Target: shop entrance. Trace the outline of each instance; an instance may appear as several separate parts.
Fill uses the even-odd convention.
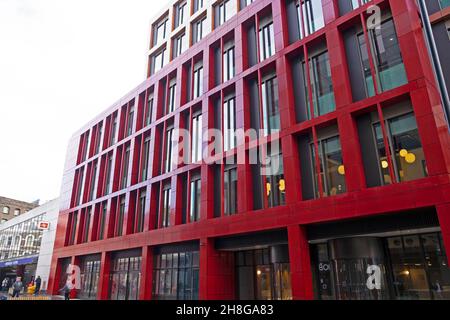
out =
[[[239,251],[235,253],[236,269],[236,278],[238,299],[243,300],[287,300],[292,299],[290,268],[287,245],[280,245],[267,248],[254,250]]]
[[[357,237],[332,240],[312,246],[313,271],[317,298],[322,299],[353,300],[375,300],[386,299],[409,300],[445,300],[450,299],[450,271],[440,232],[435,233],[413,234],[404,236],[382,237]],[[379,282],[377,288],[375,279]]]

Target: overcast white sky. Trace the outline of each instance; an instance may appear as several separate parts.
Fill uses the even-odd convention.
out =
[[[59,196],[67,143],[73,133],[92,118],[111,105],[143,81],[146,76],[146,51],[148,43],[150,19],[166,5],[166,0],[0,0],[0,195],[27,201],[41,200],[46,201]]]

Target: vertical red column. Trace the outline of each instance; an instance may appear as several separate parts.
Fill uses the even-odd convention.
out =
[[[345,113],[338,117],[338,124],[340,136],[345,174],[347,191],[350,192],[360,190],[365,187],[365,178],[360,146],[356,123],[350,114]]]
[[[309,248],[305,228],[297,225],[288,226],[289,251],[291,275],[293,300],[311,300],[314,298],[313,289],[313,284]]]
[[[199,288],[199,300],[231,300],[235,298],[234,275],[234,258],[232,253],[228,252],[221,252],[216,250],[214,246],[214,240],[205,238],[200,240],[200,265]]]
[[[338,1],[332,0],[322,0],[322,5],[324,20],[325,24],[327,24],[333,21],[338,17],[339,17],[339,13],[337,5]]]
[[[351,85],[347,69],[348,70],[344,46],[341,34],[337,28],[334,28],[327,31],[326,36],[327,46],[333,86],[336,108],[337,109],[347,106],[353,102],[352,100]]]
[[[251,186],[251,170],[245,148],[246,135],[246,131],[250,126],[250,121],[249,108],[245,108],[245,106],[249,106],[249,97],[245,93],[245,79],[241,79],[236,82],[236,107],[237,153],[237,177],[239,182],[238,189],[243,190],[247,190],[247,188]],[[242,213],[251,210],[252,206],[252,195],[248,192],[241,192],[237,191],[237,195],[238,213]]]
[[[183,192],[182,192],[184,187],[182,181],[181,176],[176,176],[176,175],[172,177],[172,197],[174,204],[172,208],[171,207],[171,212],[173,212],[173,214],[171,214],[171,225],[178,225],[182,224],[183,202],[187,200],[183,198]]]
[[[97,299],[100,300],[108,300],[109,296],[109,281],[110,275],[111,261],[111,257],[110,253],[106,252],[102,252],[101,257],[100,273],[99,278],[97,293]]]
[[[282,138],[282,146],[284,166],[284,173],[286,189],[286,203],[287,205],[296,203],[302,199],[301,178],[299,169],[300,163],[299,157],[298,146],[295,139],[291,134]]]
[[[73,299],[77,298],[78,292],[81,288],[81,283],[77,283],[75,282],[79,279],[78,276],[81,276],[76,274],[81,266],[80,263],[81,263],[80,258],[81,257],[73,256],[71,261],[71,265],[76,268],[74,269],[72,269],[72,284],[75,285],[75,286],[70,293],[70,298]]]
[[[152,300],[153,268],[153,249],[147,246],[143,248],[142,253],[141,276],[141,284],[139,296],[139,300]]]
[[[294,90],[291,73],[291,70],[286,56],[283,56],[277,59],[277,77],[278,81],[279,103],[279,108],[281,128],[283,130],[291,127],[296,124],[296,120],[295,105],[293,91]]]
[[[59,261],[58,257],[55,255],[53,255],[50,270],[47,289],[47,293],[51,295],[56,295],[58,294],[59,286],[59,279],[61,279],[62,271],[61,263]]]
[[[274,28],[275,48],[276,52],[280,51],[286,47],[288,42],[288,35],[285,20],[286,22],[285,7],[285,1],[272,1],[272,16]]]

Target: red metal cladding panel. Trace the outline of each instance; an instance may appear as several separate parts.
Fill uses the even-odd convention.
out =
[[[349,26],[365,21],[367,5],[339,17],[338,0],[322,0],[324,27],[311,35],[290,44],[288,14],[285,0],[257,0],[240,12],[137,87],[77,132],[69,144],[61,194],[62,201],[49,287],[56,294],[61,273],[58,262],[62,258],[72,257],[72,263],[78,263],[81,256],[102,253],[98,297],[107,300],[112,252],[136,248],[142,248],[142,259],[140,299],[151,299],[153,278],[153,247],[197,240],[200,245],[199,298],[204,299],[236,299],[233,253],[218,251],[214,245],[215,238],[274,229],[288,229],[293,299],[313,299],[312,276],[306,226],[316,223],[406,211],[418,208],[436,207],[445,244],[450,247],[450,182],[450,140],[420,24],[415,0],[374,0],[370,2],[391,11],[406,72],[408,83],[402,86],[357,102],[353,101],[349,67],[355,61],[348,61],[342,33]],[[192,125],[192,111],[202,109],[202,131],[223,125],[216,122],[216,100],[222,110],[222,101],[231,91],[236,97],[236,128],[247,129],[252,127],[251,92],[250,83],[253,78],[260,83],[262,77],[271,72],[277,75],[283,163],[286,188],[286,205],[268,208],[266,199],[264,209],[254,211],[256,191],[251,166],[247,163],[237,165],[238,189],[237,215],[224,217],[223,186],[216,188],[214,166],[204,163],[179,165],[166,174],[164,167],[166,156],[166,129],[172,125],[185,128]],[[409,98],[414,111],[428,169],[427,178],[375,188],[367,188],[355,116],[376,110],[382,117],[384,107]],[[337,124],[344,162],[347,193],[305,201],[302,194],[302,176],[297,138],[300,134],[312,133],[317,151],[317,134],[322,128]],[[299,123],[296,117],[295,89],[291,64],[294,57],[305,55],[307,79],[311,77],[308,57],[317,44],[325,44],[328,51],[336,108],[334,112]],[[268,59],[249,66],[252,48],[249,27],[253,24],[259,25],[263,17],[272,14],[276,53]],[[82,242],[84,216],[88,207],[100,206],[94,211],[97,216],[103,202],[107,205],[104,240]],[[81,204],[75,204],[78,170],[84,168],[84,181],[90,182],[88,165],[97,160],[99,165],[99,195],[92,201],[84,198]],[[183,224],[182,214],[189,214],[187,186],[182,183],[194,172],[201,175],[200,221]],[[204,75],[204,95],[194,100],[187,99],[187,64],[198,60],[202,56]],[[216,65],[223,65],[222,52],[215,54],[215,46],[221,47],[234,36],[236,76],[225,83],[215,83],[216,77],[222,79],[222,70],[214,70]],[[99,151],[82,161],[81,156],[85,141],[80,137],[88,131],[92,138],[102,120],[105,134]],[[132,223],[140,193],[145,187],[146,192],[144,232],[135,233]],[[144,100],[149,90],[155,92],[151,125],[142,126]],[[171,183],[171,194],[169,216],[170,226],[162,229],[163,188]],[[106,171],[100,157],[113,153],[112,192],[101,192],[106,184]],[[148,179],[140,183],[144,138],[150,136]],[[128,137],[125,133],[129,107],[132,100],[140,123]],[[177,81],[175,111],[166,115],[164,111],[169,100],[169,82],[175,76]],[[69,213],[78,212],[75,245],[68,245]],[[121,188],[125,148],[130,145],[130,166],[128,170],[128,187]],[[120,198],[125,196],[123,236],[115,237],[120,216]],[[117,141],[109,147],[113,131],[111,115],[118,111]],[[313,111],[312,88],[308,80],[309,105]],[[219,218],[215,217],[217,189],[219,189]],[[244,158],[248,159],[249,141],[238,148],[247,151]],[[255,45],[261,45],[256,29]],[[321,170],[317,154],[315,168]],[[227,155],[219,153],[216,158],[224,159]],[[95,231],[88,229],[93,238],[97,238]],[[388,162],[393,163],[392,155],[388,154]],[[376,72],[372,61],[371,72]],[[262,95],[260,87],[255,94]]]

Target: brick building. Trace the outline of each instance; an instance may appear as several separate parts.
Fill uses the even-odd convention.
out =
[[[35,208],[39,205],[39,201],[32,203],[16,200],[4,197],[0,197],[0,223],[3,223],[13,218],[31,210]]]

